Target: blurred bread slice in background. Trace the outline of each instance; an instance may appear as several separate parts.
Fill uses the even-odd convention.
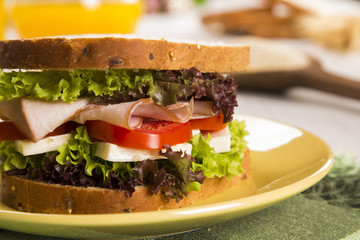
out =
[[[327,47],[340,50],[351,50],[360,49],[360,1],[344,0],[279,0],[278,3],[285,3],[291,6],[295,6],[299,8],[303,8],[309,14],[299,15],[297,20],[295,22],[295,27],[300,37],[308,38],[322,44]]]
[[[249,35],[272,38],[304,38],[312,40],[332,49],[343,50],[353,50],[360,49],[360,3],[352,0],[265,0],[261,6],[250,8],[229,10],[225,12],[210,13],[203,16],[202,21],[206,27],[212,31],[219,31],[228,34],[234,34]]]
[[[304,16],[299,18],[296,28],[298,29],[299,35],[301,37],[310,39],[319,43],[329,48],[340,50],[348,50],[346,51],[356,50],[360,49],[360,9],[359,11],[359,17],[343,16]]]
[[[308,13],[304,9],[296,6],[288,7],[284,4],[276,4],[274,0],[262,1],[262,4],[251,7],[236,8],[222,12],[217,12],[204,15],[202,21],[208,29],[225,33],[245,35],[250,35],[262,37],[284,37],[286,38],[299,37],[294,27],[294,20],[298,15],[302,15]]]

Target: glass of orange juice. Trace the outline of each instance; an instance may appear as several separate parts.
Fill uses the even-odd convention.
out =
[[[11,1],[10,14],[12,17],[13,24],[17,31],[20,37],[28,38],[61,35],[80,34],[99,33],[101,34],[132,33],[135,29],[137,22],[143,11],[143,5],[142,0],[4,0]]]
[[[3,6],[3,2],[4,1],[0,0],[0,40],[4,38],[4,34],[5,22],[5,12]]]

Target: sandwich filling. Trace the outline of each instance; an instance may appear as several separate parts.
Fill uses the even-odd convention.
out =
[[[202,73],[194,68],[186,70],[161,71],[138,69],[102,70],[46,71],[13,71],[0,73],[0,117],[6,121],[0,122],[0,170],[11,175],[20,175],[25,178],[55,184],[89,187],[99,187],[122,190],[130,197],[137,186],[149,186],[154,195],[160,193],[170,198],[181,199],[190,191],[199,189],[205,177],[230,177],[242,174],[241,164],[246,146],[244,138],[246,134],[244,122],[231,121],[236,105],[236,86],[232,77],[215,73]],[[226,150],[218,150],[215,138],[225,139],[224,131],[228,132],[229,141]]]

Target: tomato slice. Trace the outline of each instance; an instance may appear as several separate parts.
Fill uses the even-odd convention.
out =
[[[23,140],[27,139],[16,127],[13,123],[8,121],[3,121],[5,122],[0,122],[0,141],[9,140]],[[69,133],[74,130],[75,130],[78,125],[77,123],[73,122],[67,122],[62,125],[58,127],[52,132],[51,132],[44,137],[46,137],[59,135],[67,133]]]
[[[56,129],[45,136],[46,137],[54,136],[63,134],[70,133],[72,131],[76,130],[76,129],[79,125],[78,123],[71,121],[69,121],[56,128]]]
[[[181,123],[165,121],[155,121],[143,122],[142,126],[135,130],[130,130],[98,120],[94,120],[85,122],[89,135],[92,137],[103,141],[108,142],[125,147],[141,149],[150,149],[154,150],[163,149],[165,144],[172,146],[177,144],[184,143],[191,139],[192,135],[192,131],[190,123]]]
[[[212,130],[219,130],[224,129],[227,125],[227,123],[223,123],[223,115],[221,114],[222,115],[217,115],[212,117],[199,119],[194,119],[190,120],[190,122],[192,129],[207,130],[211,131]]]
[[[15,126],[12,122],[8,122],[7,121],[3,122],[0,122],[0,141],[9,140],[22,140],[27,138],[15,127]]]

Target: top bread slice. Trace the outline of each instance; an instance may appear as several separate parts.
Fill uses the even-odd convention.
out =
[[[188,69],[195,66],[200,72],[233,72],[246,70],[249,64],[249,47],[244,45],[210,44],[200,44],[188,42],[177,42],[173,41],[135,38],[131,38],[124,36],[107,36],[103,37],[93,36],[89,37],[80,35],[75,37],[62,37],[27,39],[0,41],[0,68],[7,69],[116,69],[127,68],[165,70],[171,70]]]

